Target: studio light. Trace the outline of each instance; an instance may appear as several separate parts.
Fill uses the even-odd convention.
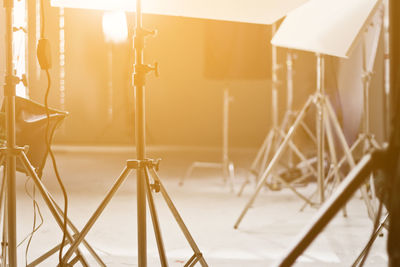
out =
[[[128,37],[128,30],[127,25],[126,16],[125,12],[121,11],[107,11],[103,14],[102,21],[102,27],[106,42],[120,43],[126,41]]]

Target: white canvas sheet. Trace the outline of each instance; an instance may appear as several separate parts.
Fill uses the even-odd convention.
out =
[[[241,22],[269,25],[283,17],[291,10],[307,2],[309,0],[142,0],[142,7],[143,13],[177,16],[207,19]],[[61,6],[75,8],[102,9],[102,10],[119,9],[130,11],[135,11],[135,0],[51,0],[52,6]]]
[[[369,23],[372,16],[380,3],[380,0],[311,0],[289,13],[283,22],[272,40],[272,44],[277,46],[313,52],[346,58],[349,56],[366,23]]]

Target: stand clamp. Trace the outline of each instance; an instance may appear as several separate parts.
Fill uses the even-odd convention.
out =
[[[15,148],[0,147],[0,154],[8,155],[12,155],[16,156],[20,155],[21,152],[27,153],[29,149],[29,147],[30,146],[26,145],[23,147],[13,147]]]
[[[362,81],[366,83],[370,83],[370,82],[372,78],[373,72],[369,71],[365,71],[362,75]]]
[[[138,170],[141,169],[153,169],[158,172],[161,159],[155,159],[157,160],[151,159],[146,159],[144,160],[128,160],[127,163],[127,168],[132,169]],[[154,184],[150,184],[151,191],[152,190],[157,193],[159,193],[161,189],[160,181],[154,180]]]

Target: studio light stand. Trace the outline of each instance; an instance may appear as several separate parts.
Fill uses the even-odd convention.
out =
[[[63,257],[63,264],[68,264],[71,257],[95,223],[114,195],[132,170],[136,170],[137,180],[137,223],[138,245],[138,266],[143,267],[147,267],[147,240],[146,217],[147,208],[146,201],[147,200],[151,216],[160,259],[161,266],[166,267],[168,264],[160,228],[159,221],[153,197],[153,191],[157,193],[160,192],[194,253],[184,266],[193,266],[198,262],[204,267],[208,266],[203,256],[169,196],[157,173],[160,161],[146,158],[145,125],[145,89],[146,75],[150,72],[154,71],[157,75],[158,69],[158,65],[150,66],[144,64],[143,58],[145,43],[145,38],[156,33],[147,30],[142,27],[142,19],[141,0],[136,0],[136,26],[134,40],[135,60],[133,81],[135,90],[135,125],[137,160],[127,160],[126,166],[99,206],[90,218],[82,230],[76,237]]]
[[[293,55],[291,51],[287,51],[286,64],[286,71],[287,105],[285,114],[282,122],[279,126],[278,119],[278,90],[281,83],[278,78],[278,71],[282,68],[277,59],[277,47],[272,44],[272,116],[273,126],[266,137],[262,145],[258,151],[255,158],[250,167],[250,173],[256,177],[256,183],[260,178],[261,174],[263,173],[269,162],[281,143],[290,125],[293,123],[296,113],[293,109]],[[291,140],[289,147],[288,156],[288,163],[286,163],[284,167],[289,174],[292,169],[299,170],[303,168],[309,169],[307,173],[301,175],[289,183],[294,184],[300,182],[311,175],[317,176],[316,170],[312,166],[311,162],[305,156]],[[317,140],[307,125],[302,121],[300,126],[304,129],[305,132],[315,144]],[[251,181],[250,177],[247,176],[239,191],[238,196],[241,196],[245,188]],[[268,184],[271,189],[275,190],[281,187],[274,181]],[[294,164],[293,159],[294,154],[300,159],[300,163]],[[276,23],[272,25],[274,35],[276,32]],[[285,169],[280,172],[274,175],[281,175],[281,173],[285,173]]]
[[[293,265],[298,257],[302,254],[321,232],[337,213],[353,195],[358,189],[364,185],[366,177],[368,177],[374,168],[374,163],[382,161],[382,156],[375,152],[375,153],[366,154],[350,172],[330,198],[322,206],[313,220],[299,236],[297,241],[293,244],[283,258],[275,266],[284,267],[288,267]]]
[[[281,144],[277,151],[262,175],[253,194],[234,225],[236,229],[253,203],[268,177],[276,166],[293,137],[294,133],[299,126],[305,115],[312,105],[316,105],[317,167],[317,187],[318,203],[314,203],[308,198],[298,192],[283,179],[276,175],[276,179],[290,189],[298,196],[309,204],[322,204],[325,200],[326,196],[325,192],[327,180],[325,176],[325,161],[329,161],[329,172],[339,184],[341,177],[335,144],[337,140],[344,155],[343,160],[352,170],[356,164],[332,105],[325,93],[325,65],[324,60],[327,55],[342,57],[348,57],[361,31],[366,27],[379,4],[379,0],[363,1],[352,2],[349,8],[349,1],[311,0],[287,16],[276,35],[273,37],[272,44],[288,48],[315,52],[317,56],[317,90],[306,102]],[[374,209],[368,194],[365,184],[361,189],[361,193],[366,205],[369,215],[374,214]],[[344,8],[351,9],[357,15],[356,19],[347,12],[339,16],[331,9],[340,10]],[[347,23],[345,31],[336,25],[341,25]],[[336,42],[331,41],[333,37],[341,34],[341,38],[335,38]],[[329,153],[325,147],[325,142],[327,142]]]
[[[234,180],[235,176],[234,171],[234,166],[233,162],[229,159],[229,104],[233,101],[233,97],[229,95],[229,89],[225,87],[224,91],[223,102],[223,123],[222,154],[222,162],[204,162],[196,161],[191,164],[185,174],[180,181],[178,185],[183,185],[185,180],[190,177],[192,173],[195,168],[204,168],[221,169],[223,173],[224,182],[229,181],[231,193],[234,191]]]
[[[317,136],[317,184],[318,188],[319,204],[323,203],[325,199],[324,185],[325,175],[324,171],[325,151],[325,136],[328,141],[329,149],[334,171],[338,177],[339,171],[337,167],[336,152],[333,136],[334,131],[340,142],[348,162],[351,167],[355,167],[355,162],[351,153],[332,106],[328,98],[325,94],[324,75],[325,66],[324,61],[324,56],[317,53],[317,90],[315,94],[309,97],[304,106],[299,113],[294,123],[290,128],[288,132],[271,161],[258,182],[255,191],[237,220],[234,227],[236,229],[247,212],[254,202],[258,194],[265,183],[266,180],[282,156],[289,145],[292,138],[295,132],[300,125],[305,115],[314,104],[317,110],[317,118],[316,122]],[[291,185],[279,176],[274,176],[277,180],[292,190],[295,194],[306,202],[311,205],[315,204],[308,198],[299,192]]]
[[[21,161],[26,173],[32,180],[39,191],[51,213],[60,228],[63,229],[63,212],[56,203],[51,195],[47,190],[29,160],[23,148],[17,146],[16,141],[15,99],[16,97],[16,84],[21,80],[14,76],[13,67],[13,0],[4,0],[6,33],[5,36],[6,46],[6,73],[4,90],[6,122],[6,147],[0,148],[1,157],[5,160],[5,178],[2,183],[2,190],[5,195],[6,204],[4,209],[3,228],[6,230],[3,236],[2,259],[2,266],[17,267],[17,235],[16,198],[16,167],[17,159]],[[35,266],[40,262],[57,252],[60,248],[60,244],[43,256],[28,266]],[[79,234],[76,228],[69,219],[68,224],[74,233],[66,232],[67,243],[73,243],[73,235]],[[81,262],[82,265],[88,266],[88,262],[84,257],[80,249],[75,251],[76,257],[72,260],[75,262]],[[106,266],[99,257],[85,240],[83,243],[91,254],[101,266]],[[8,263],[3,260],[8,258]]]

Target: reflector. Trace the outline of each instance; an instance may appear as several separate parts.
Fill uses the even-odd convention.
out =
[[[273,45],[288,48],[347,58],[351,52],[357,40],[376,9],[381,0],[310,0],[305,4],[289,13],[281,25],[276,34],[271,41]]]
[[[268,25],[273,23],[283,17],[291,10],[307,2],[309,0],[237,0],[233,1],[229,0],[147,0],[142,3],[143,13],[177,16],[230,21],[260,24],[264,24]],[[51,5],[56,7],[79,8],[107,10],[118,10],[135,11],[136,1],[130,0],[115,0],[111,1],[107,0],[52,0]]]

